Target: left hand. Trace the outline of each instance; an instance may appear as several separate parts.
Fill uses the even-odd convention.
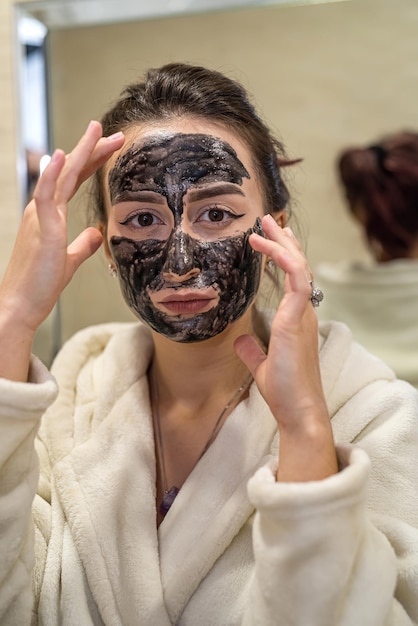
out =
[[[303,479],[304,470],[298,478],[298,469],[292,480],[300,480],[322,478],[323,471],[328,475],[338,470],[329,416],[321,380],[318,349],[318,323],[314,308],[310,299],[312,274],[305,256],[300,245],[289,228],[281,228],[271,215],[266,215],[262,222],[266,239],[256,234],[251,235],[250,242],[254,249],[269,256],[285,273],[285,292],[272,323],[268,354],[264,352],[253,337],[247,335],[237,338],[235,345],[238,354],[254,376],[257,385],[278,423],[281,441],[280,445],[281,451],[280,469],[285,460],[288,468],[298,467],[297,458],[307,452],[310,459],[313,448],[317,447],[319,457],[324,454],[325,463],[329,470],[318,467],[318,471]],[[318,458],[319,467],[324,463]]]

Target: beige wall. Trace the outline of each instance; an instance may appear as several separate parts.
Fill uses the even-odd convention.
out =
[[[405,127],[417,127],[418,77],[416,62],[418,55],[418,4],[416,0],[351,0],[346,2],[305,6],[269,7],[82,29],[57,31],[52,34],[53,129],[56,145],[69,150],[90,119],[99,117],[124,85],[142,73],[145,68],[176,60],[201,63],[225,72],[243,82],[255,96],[262,113],[283,140],[291,155],[304,157],[304,163],[291,171],[291,180],[295,213],[304,226],[308,241],[307,251],[312,266],[324,259],[332,260],[367,256],[357,230],[346,214],[334,177],[334,158],[340,148],[352,142],[372,140],[381,133]],[[132,319],[121,300],[116,284],[107,276],[105,260],[100,253],[82,268],[62,297],[64,338],[84,325],[111,319]],[[14,177],[13,106],[1,103],[7,109],[0,122],[5,127],[7,151],[0,154],[5,165],[0,174],[6,189],[5,212],[1,216],[6,228],[1,230],[3,260],[10,245],[10,235],[16,224],[16,190],[12,184]],[[72,231],[75,235],[84,224],[87,200],[84,196],[73,205]],[[10,68],[10,48],[6,45],[2,53]],[[11,103],[10,70],[5,78]],[[3,0],[0,16],[9,11]],[[1,79],[5,70],[1,62]],[[0,29],[6,29],[2,18]]]

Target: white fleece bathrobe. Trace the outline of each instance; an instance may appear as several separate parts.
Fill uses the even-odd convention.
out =
[[[322,481],[305,483],[276,483],[274,477],[278,444],[275,422],[255,385],[227,420],[217,438],[186,481],[167,516],[157,531],[155,497],[156,467],[146,371],[153,351],[148,329],[137,323],[105,325],[83,330],[65,345],[52,370],[61,390],[56,400],[56,383],[39,361],[33,360],[29,384],[0,380],[0,532],[0,626],[25,626],[34,623],[49,626],[168,626],[173,623],[182,626],[408,626],[418,622],[418,392],[406,383],[395,380],[389,368],[352,341],[350,332],[343,324],[326,324],[321,329],[320,352],[323,381],[338,449],[341,472]],[[42,423],[36,443],[41,469],[33,446],[42,415]]]
[[[394,370],[398,377],[406,380],[418,388],[418,259],[400,259],[385,263],[340,262],[335,264],[323,263],[315,269],[315,279],[327,295],[318,310],[318,319],[342,321],[349,326],[355,339],[371,352],[389,364]]]

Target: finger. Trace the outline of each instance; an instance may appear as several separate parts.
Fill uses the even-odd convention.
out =
[[[62,150],[58,149],[54,151],[54,152],[48,164],[39,178],[36,185],[33,193],[33,197],[37,202],[44,203],[53,200],[55,193],[57,180],[65,164],[66,158],[65,154]]]
[[[53,154],[50,161],[40,177],[33,192],[33,199],[35,203],[39,221],[41,226],[44,224],[46,219],[49,225],[56,215],[56,207],[54,199],[56,190],[57,181],[65,165],[65,154],[62,150],[56,149]]]
[[[103,241],[103,237],[100,231],[93,227],[89,227],[80,233],[74,241],[67,247],[67,266],[65,280],[65,284],[68,284],[74,274],[81,264],[96,252],[100,247]]]
[[[313,283],[314,276],[312,271],[306,258],[305,253],[300,242],[296,238],[291,229],[288,229],[290,232],[286,234],[292,239],[293,243],[299,251],[299,252],[303,259],[305,264],[306,272],[305,276],[311,288]]]
[[[282,229],[271,216],[264,216],[263,223],[264,237],[254,234],[250,236],[250,242],[253,248],[268,255],[275,263],[285,271],[285,293],[280,305],[281,317],[284,322],[292,327],[297,328],[305,312],[307,307],[311,305],[310,299],[312,287],[309,282],[312,278],[312,274],[305,256],[299,243],[289,228]]]
[[[77,188],[77,183],[81,172],[86,165],[102,135],[102,131],[101,124],[96,121],[91,121],[79,142],[67,157],[66,162],[57,183],[56,200],[57,204],[63,208],[73,196]]]
[[[263,216],[262,224],[264,232],[268,238],[279,243],[288,250],[294,253],[298,253],[304,256],[304,253],[301,245],[295,236],[291,228],[287,226],[282,228],[270,214]]]
[[[78,186],[79,186],[107,161],[112,154],[123,146],[125,139],[123,132],[118,132],[108,137],[102,137],[98,142],[94,149],[88,162],[79,175]]]
[[[263,217],[262,224],[264,236],[254,234],[253,241],[258,240],[257,246],[257,250],[262,251],[268,250],[271,251],[275,249],[271,242],[274,242],[281,245],[285,249],[294,254],[298,254],[304,256],[303,253],[302,248],[289,227],[282,228],[274,219],[270,214]]]
[[[255,250],[265,254],[271,258],[278,266],[286,272],[286,287],[294,291],[300,291],[303,293],[310,293],[309,281],[311,278],[311,271],[304,255],[297,248],[293,243],[290,248],[282,241],[288,238],[285,234],[281,233],[275,241],[262,237],[257,234],[252,234],[249,239],[251,245]]]
[[[255,380],[258,367],[266,360],[266,355],[253,336],[249,335],[242,335],[235,340],[234,347],[239,357],[247,367]]]
[[[287,235],[288,240],[286,241],[291,241],[293,246],[294,246],[299,250],[300,254],[301,252],[304,256],[304,252],[301,244],[294,234],[291,228],[287,226],[283,228],[283,234]]]

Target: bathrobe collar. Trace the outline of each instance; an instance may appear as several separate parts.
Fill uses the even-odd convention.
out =
[[[54,368],[62,392],[49,413],[55,418],[45,420],[48,445],[52,451],[53,475],[59,500],[77,550],[82,557],[89,585],[105,621],[119,615],[121,624],[140,623],[176,624],[194,591],[254,511],[245,492],[249,478],[277,452],[277,425],[254,383],[247,399],[240,403],[228,418],[215,441],[186,480],[169,512],[156,531],[156,466],[150,405],[146,373],[152,354],[152,345],[147,328],[136,324],[118,329],[111,325],[84,332],[63,349]],[[121,576],[109,575],[117,569]],[[134,363],[126,372],[126,363]]]
[[[157,531],[156,524],[156,465],[151,414],[146,373],[152,356],[153,346],[148,330],[140,324],[98,326],[81,332],[64,347],[54,365],[54,373],[60,385],[60,395],[44,419],[43,428],[51,458],[53,484],[71,536],[88,579],[88,583],[105,623],[120,624],[155,623],[161,626],[176,623],[194,591],[254,511],[247,497],[247,482],[257,469],[277,455],[277,425],[254,383],[247,398],[231,413],[215,441],[186,480],[172,507]],[[347,401],[373,380],[393,379],[393,371],[352,342],[351,332],[342,324],[323,324],[319,338],[321,369],[325,393],[337,441],[350,442],[367,424],[368,416]],[[370,371],[368,382],[364,380],[365,371]]]

